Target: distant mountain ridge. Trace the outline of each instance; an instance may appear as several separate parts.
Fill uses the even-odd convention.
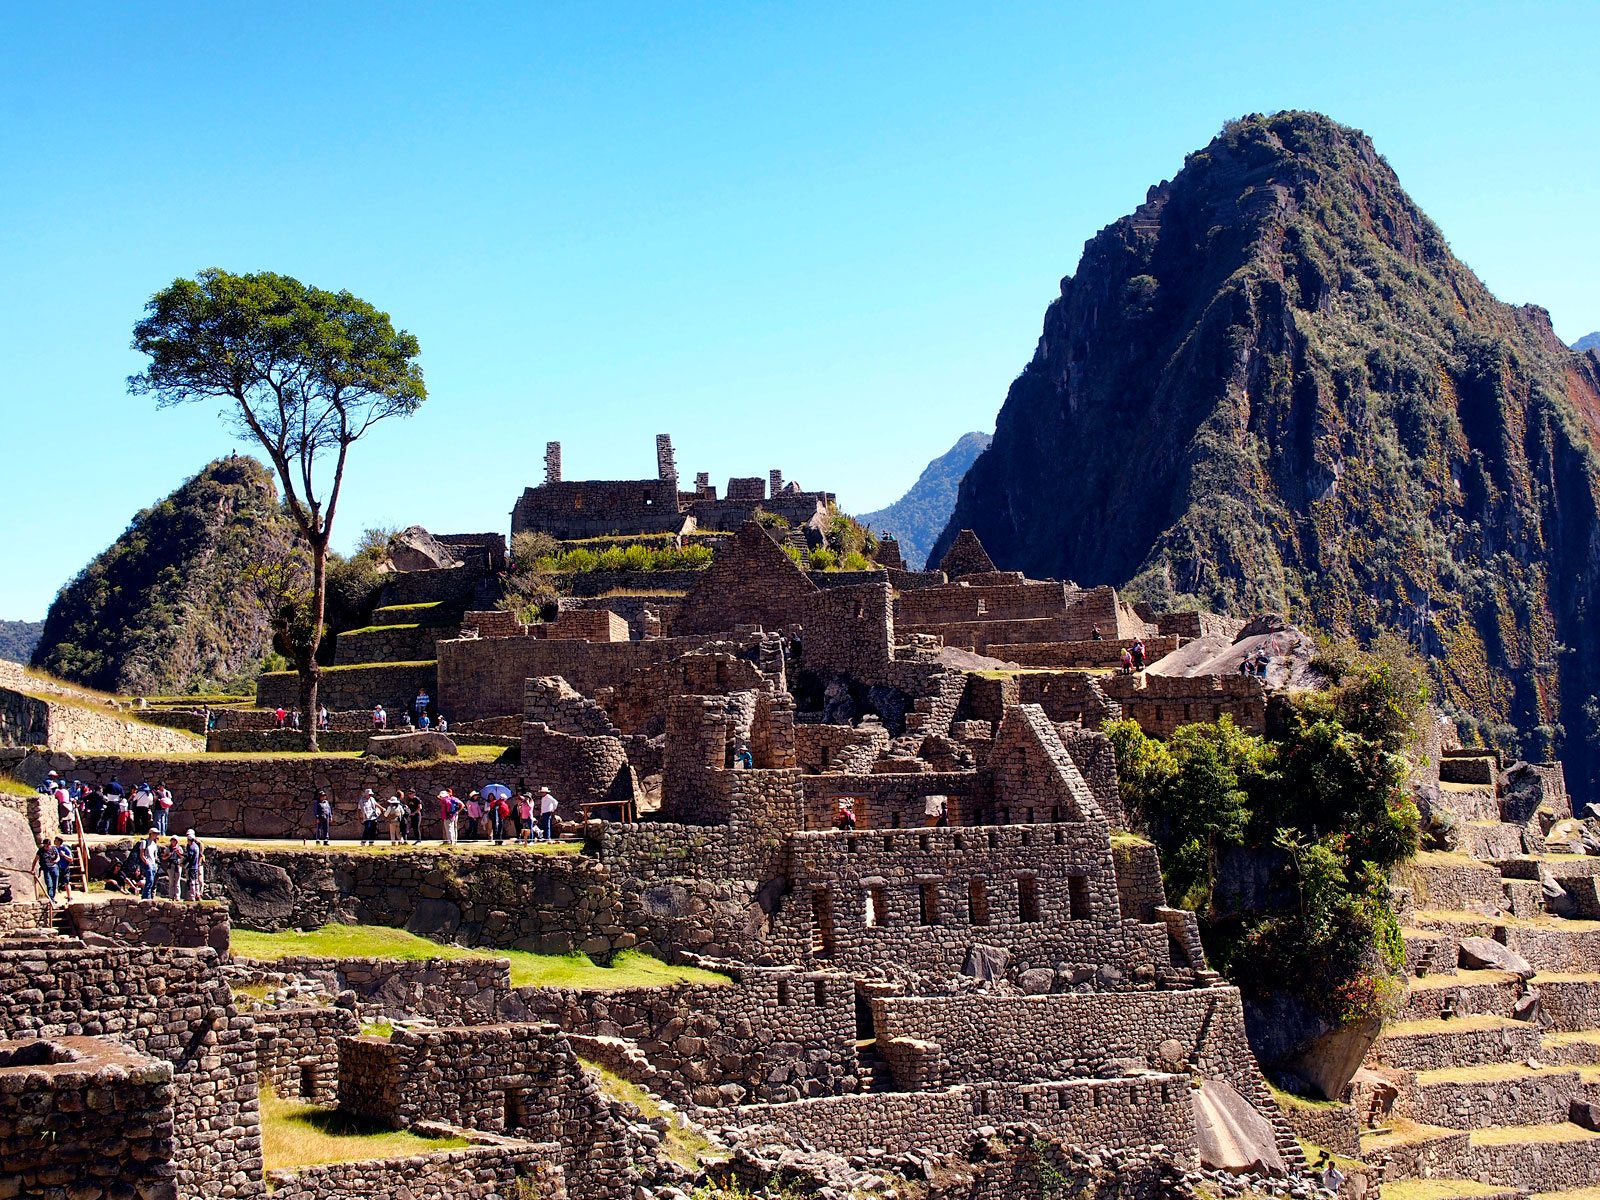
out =
[[[1130,598],[1244,614],[1277,609],[1302,626],[1369,639],[1386,630],[1402,635],[1429,658],[1434,694],[1463,725],[1512,754],[1564,760],[1575,797],[1600,800],[1600,411],[1600,361],[1557,340],[1545,309],[1503,303],[1459,260],[1366,136],[1316,113],[1290,112],[1234,120],[1132,213],[1095,234],[1047,311],[1034,357],[1009,388],[992,445],[969,470],[935,556],[964,528],[974,529],[1000,569],[1125,588]]]
[[[1594,331],[1580,338],[1572,344],[1572,349],[1581,352],[1589,350],[1594,350],[1600,354],[1600,331]]]
[[[269,470],[252,457],[215,460],[161,501],[135,515],[127,530],[60,590],[48,613],[31,663],[62,679],[121,694],[171,694],[245,681],[254,674],[271,645],[266,612],[247,586],[248,568],[292,537]]]
[[[43,629],[43,622],[14,621],[0,620],[0,659],[26,664],[30,661]]]
[[[944,527],[954,506],[960,481],[977,457],[991,444],[991,434],[975,431],[964,435],[944,454],[930,462],[913,485],[901,498],[882,509],[859,515],[857,519],[876,531],[890,533],[898,539],[902,555],[909,566],[917,569],[923,565],[933,544]]]

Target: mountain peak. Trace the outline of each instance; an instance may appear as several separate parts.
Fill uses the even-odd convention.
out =
[[[979,430],[965,434],[947,451],[927,464],[911,488],[898,500],[883,509],[860,515],[858,520],[876,530],[893,535],[898,539],[903,558],[910,565],[919,569],[927,561],[929,550],[945,524],[955,503],[957,487],[970,466],[990,444],[991,436]]]

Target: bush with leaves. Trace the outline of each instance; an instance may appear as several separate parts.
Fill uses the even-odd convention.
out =
[[[1400,648],[1387,644],[1365,653],[1348,646],[1328,648],[1321,667],[1335,683],[1325,692],[1295,694],[1269,738],[1248,734],[1226,717],[1217,723],[1181,726],[1165,743],[1149,737],[1131,720],[1107,725],[1118,765],[1122,801],[1131,823],[1147,831],[1160,849],[1168,902],[1197,912],[1210,958],[1233,982],[1260,996],[1292,987],[1334,1022],[1378,1014],[1396,996],[1403,949],[1385,885],[1390,866],[1417,852],[1419,816],[1403,787],[1408,767],[1402,755],[1421,715],[1426,693],[1421,668]],[[1279,861],[1277,894],[1294,897],[1293,903],[1245,913],[1217,911],[1218,854],[1230,847],[1259,850],[1269,862]]]

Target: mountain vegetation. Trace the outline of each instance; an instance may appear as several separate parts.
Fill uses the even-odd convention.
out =
[[[26,664],[30,661],[43,629],[43,622],[13,621],[0,620],[0,659]]]
[[[59,592],[47,615],[32,663],[61,678],[121,694],[171,694],[224,689],[250,683],[270,647],[269,613],[246,581],[256,564],[282,555],[294,532],[281,511],[272,475],[253,457],[232,457],[212,462],[165,499],[135,515],[126,531]]]
[[[1428,660],[1435,698],[1460,719],[1464,733],[1530,758],[1563,757],[1578,796],[1600,797],[1600,631],[1590,617],[1600,603],[1600,356],[1576,353],[1556,338],[1545,310],[1502,304],[1458,258],[1365,135],[1315,113],[1291,112],[1234,121],[1137,209],[1096,234],[1047,312],[1038,348],[1001,407],[993,443],[967,473],[935,558],[959,529],[974,528],[1000,568],[1124,587],[1130,598],[1243,613],[1278,609],[1300,624],[1369,644],[1385,629],[1403,636]]]
[[[963,435],[949,450],[929,463],[909,490],[897,500],[883,509],[859,515],[858,521],[876,531],[892,535],[898,540],[902,556],[912,569],[921,569],[933,544],[949,519],[961,479],[976,459],[990,444],[990,434],[974,431]]]

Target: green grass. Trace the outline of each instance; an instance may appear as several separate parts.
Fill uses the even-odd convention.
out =
[[[1149,839],[1137,834],[1125,831],[1113,831],[1110,835],[1110,841],[1113,848],[1122,847],[1139,847],[1152,845]]]
[[[1363,1152],[1372,1149],[1404,1144],[1413,1144],[1448,1137],[1457,1137],[1462,1131],[1453,1129],[1422,1124],[1406,1118],[1393,1118],[1384,1132],[1364,1133],[1361,1138]]]
[[[263,1089],[260,1096],[262,1148],[265,1169],[273,1170],[327,1163],[392,1158],[462,1148],[472,1144],[464,1138],[433,1138],[394,1129],[338,1111],[279,1098],[269,1090]]]
[[[1354,1171],[1364,1172],[1371,1169],[1365,1162],[1336,1153],[1304,1138],[1296,1138],[1309,1164],[1314,1166],[1326,1155],[1331,1163],[1347,1175]]]
[[[393,1024],[386,1021],[375,1021],[362,1024],[360,1033],[364,1036],[373,1036],[383,1038],[387,1038],[391,1036],[394,1030]]]
[[[416,668],[437,667],[437,659],[433,660],[413,660],[378,663],[350,664],[321,667],[321,675],[360,671],[378,671],[396,668]],[[296,677],[296,673],[292,671],[264,672],[260,678]]]
[[[442,601],[420,602],[401,605],[383,606],[373,609],[374,616],[378,613],[423,613],[427,611],[446,607],[448,602]]]
[[[583,954],[547,955],[515,950],[484,950],[437,943],[400,929],[366,925],[326,925],[314,931],[288,931],[270,934],[236,929],[232,935],[232,952],[238,956],[268,961],[294,956],[333,958],[373,958],[414,961],[432,959],[510,959],[512,987],[531,986],[600,990],[684,983],[728,984],[726,976],[697,968],[670,965],[635,951],[622,951],[610,967],[600,967]]]
[[[1452,1197],[1466,1197],[1494,1195],[1514,1190],[1464,1179],[1436,1178],[1432,1179],[1412,1179],[1388,1181],[1381,1185],[1381,1200],[1448,1200]]]
[[[1434,1084],[1507,1082],[1575,1071],[1576,1067],[1564,1066],[1552,1066],[1535,1069],[1527,1066],[1525,1062],[1499,1062],[1470,1065],[1419,1072],[1417,1079],[1418,1087]]]
[[[36,789],[24,783],[9,776],[0,776],[0,792],[15,795],[30,796],[35,794]]]
[[[1310,1098],[1292,1093],[1277,1087],[1269,1081],[1266,1086],[1280,1108],[1286,1109],[1315,1110],[1326,1110],[1342,1106],[1342,1102]]]
[[[1473,1130],[1470,1135],[1472,1146],[1558,1142],[1576,1142],[1600,1138],[1600,1132],[1592,1131],[1570,1122],[1530,1126],[1500,1126]]]
[[[1380,1037],[1385,1038],[1417,1034],[1429,1034],[1445,1032],[1466,1032],[1510,1028],[1527,1028],[1526,1024],[1508,1018],[1490,1014],[1476,1014],[1444,1019],[1430,1019],[1384,1024]]]
[[[580,1059],[598,1078],[600,1088],[609,1097],[633,1105],[647,1120],[662,1116],[672,1117],[672,1113],[654,1096],[644,1088],[618,1075],[599,1063],[586,1059]],[[693,1129],[680,1129],[675,1122],[663,1136],[663,1147],[669,1156],[681,1165],[691,1170],[698,1169],[700,1155],[711,1149],[712,1143],[701,1134]]]

